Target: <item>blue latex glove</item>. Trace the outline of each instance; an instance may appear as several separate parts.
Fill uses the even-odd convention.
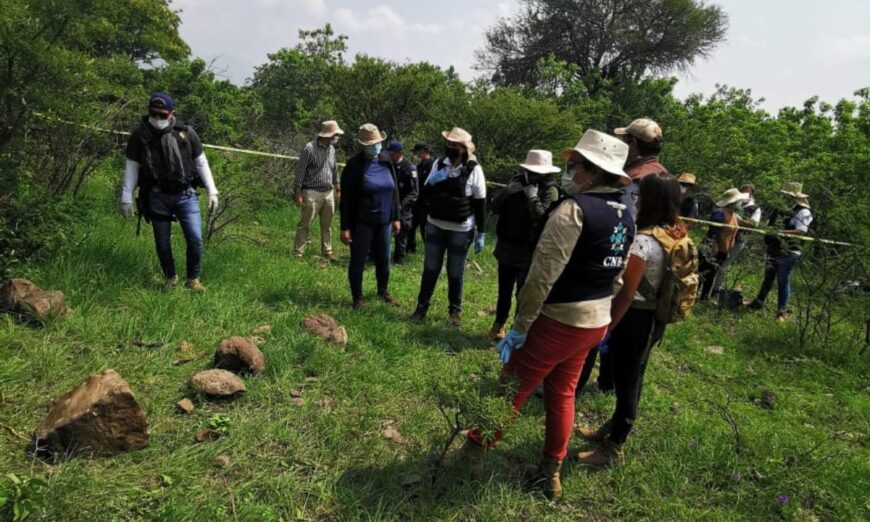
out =
[[[600,354],[607,354],[609,349],[609,345],[608,344],[610,336],[610,333],[607,333],[602,341],[598,344],[597,348]]]
[[[427,179],[425,184],[431,186],[435,185],[446,180],[448,176],[447,169],[442,169],[430,174]]]
[[[475,253],[479,253],[483,250],[485,242],[485,233],[482,232],[478,232],[474,239],[474,247]]]
[[[525,343],[527,338],[527,334],[523,334],[511,328],[507,333],[504,339],[497,344],[497,348],[501,350],[500,359],[503,364],[507,364],[510,358],[512,351],[520,349]]]

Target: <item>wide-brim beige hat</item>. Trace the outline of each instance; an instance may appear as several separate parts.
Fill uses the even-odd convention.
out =
[[[461,144],[465,146],[467,150],[469,160],[475,160],[476,147],[472,140],[472,135],[462,128],[455,127],[448,131],[442,131],[442,135],[447,141]]]
[[[786,182],[783,188],[780,192],[795,198],[801,198],[805,199],[810,197],[802,192],[802,183],[796,182]]]
[[[684,184],[692,185],[696,185],[696,176],[691,173],[683,173],[677,178],[679,183]]]
[[[364,146],[368,146],[383,142],[386,138],[386,134],[379,130],[374,124],[366,123],[359,128],[357,142]]]
[[[749,195],[740,191],[736,188],[730,188],[723,193],[721,197],[716,203],[716,207],[725,207],[732,204],[749,199]]]
[[[650,142],[661,141],[663,138],[663,133],[659,124],[652,120],[647,118],[638,118],[633,121],[626,127],[622,127],[614,129],[614,134],[619,135],[629,134],[645,142]]]
[[[520,167],[531,172],[542,174],[552,174],[560,172],[561,168],[554,166],[552,160],[552,155],[551,151],[534,149],[528,151],[525,161],[519,164]]]
[[[588,129],[574,148],[564,149],[561,153],[562,159],[569,160],[575,151],[603,170],[618,177],[618,184],[622,187],[631,183],[631,179],[623,170],[628,156],[629,146],[617,138],[596,130]]]
[[[338,125],[337,121],[333,120],[328,120],[321,123],[321,130],[317,137],[326,138],[331,138],[337,135],[343,135],[344,131]]]

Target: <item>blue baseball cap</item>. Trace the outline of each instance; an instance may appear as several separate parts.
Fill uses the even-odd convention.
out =
[[[386,147],[386,151],[391,153],[398,152],[403,152],[403,144],[399,141],[395,140],[391,140]]]
[[[158,92],[151,95],[148,106],[151,109],[158,109],[171,111],[175,109],[174,103],[172,98],[167,94],[160,92]]]

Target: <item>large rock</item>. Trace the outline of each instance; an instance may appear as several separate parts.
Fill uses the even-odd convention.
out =
[[[238,376],[231,372],[220,369],[213,369],[199,372],[192,377],[192,385],[198,392],[215,397],[231,397],[246,390],[245,384]]]
[[[41,289],[29,280],[23,279],[12,279],[0,288],[0,309],[16,314],[33,321],[42,322],[66,315],[67,309],[63,292],[59,291],[46,291]]]
[[[128,385],[119,374],[111,369],[90,376],[83,384],[54,401],[47,416],[38,426],[33,436],[34,449],[38,453],[75,455],[80,454],[111,455],[144,447],[149,443],[148,426],[146,417]]]
[[[328,341],[343,345],[347,344],[348,338],[347,333],[344,327],[339,325],[330,315],[322,314],[323,315],[312,316],[304,319],[302,325],[305,330],[313,335],[320,337]]]
[[[214,353],[214,368],[223,369],[236,373],[244,373],[261,374],[265,369],[265,359],[263,354],[252,339],[235,336],[222,340]]]

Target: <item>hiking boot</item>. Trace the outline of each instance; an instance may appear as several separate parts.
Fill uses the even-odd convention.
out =
[[[503,323],[494,323],[491,329],[486,335],[486,340],[490,342],[497,342],[503,340],[506,334]]]
[[[776,321],[779,323],[785,323],[788,319],[789,317],[787,312],[783,311],[778,311],[776,314]]]
[[[532,488],[542,490],[549,499],[554,500],[561,498],[562,494],[562,487],[560,477],[560,472],[562,461],[547,458],[543,458],[539,465],[536,473],[530,485]]]
[[[378,295],[378,299],[382,301],[387,304],[398,307],[400,304],[398,300],[387,292]]]
[[[759,310],[763,308],[763,303],[762,303],[755,299],[752,300],[744,303],[746,307],[752,310]]]
[[[178,286],[179,280],[178,276],[173,276],[165,279],[163,286],[165,290],[170,290],[174,289]]]
[[[366,301],[362,298],[357,298],[359,299],[354,299],[353,304],[353,309],[358,310],[360,310],[364,308],[366,304]]]
[[[296,258],[302,258],[303,256],[303,251],[295,249],[292,251],[292,255]]]
[[[612,430],[612,420],[609,420],[596,429],[589,427],[578,427],[576,431],[577,435],[585,440],[592,442],[603,442]]]
[[[323,259],[328,262],[336,262],[340,259],[331,252],[329,253],[323,254]]]
[[[449,313],[448,321],[452,326],[457,327],[461,327],[461,312],[457,311],[454,311]]]
[[[425,320],[427,314],[428,308],[421,305],[418,305],[411,317],[411,320],[414,321],[421,322]]]
[[[452,450],[445,455],[442,462],[444,468],[457,466],[461,466],[465,469],[475,478],[481,478],[483,471],[483,462],[486,450],[484,447],[466,438],[460,446],[456,449]]]
[[[620,465],[624,463],[624,456],[622,444],[618,444],[606,437],[600,445],[593,450],[579,453],[578,458],[583,465],[595,468],[604,468],[615,464]]]
[[[186,281],[185,286],[193,292],[193,293],[200,294],[205,292],[205,288],[202,284],[199,278],[191,278]]]

